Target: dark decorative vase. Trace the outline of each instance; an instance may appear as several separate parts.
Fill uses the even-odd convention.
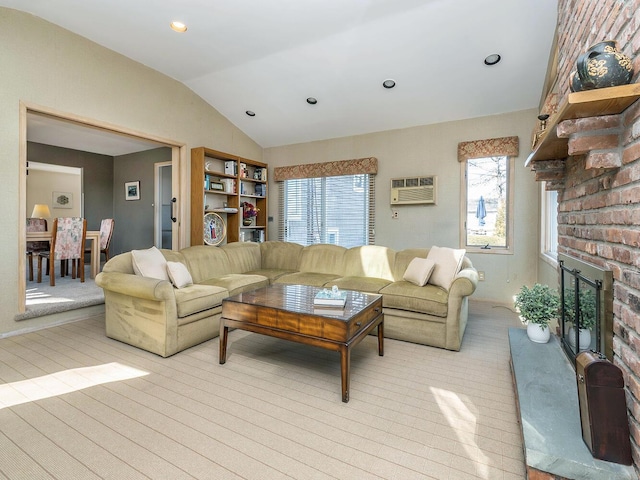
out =
[[[243,219],[243,225],[246,226],[251,226],[253,221],[253,219],[249,217]]]
[[[571,74],[570,83],[570,88],[572,92],[629,84],[633,75],[633,69],[631,59],[617,49],[617,43],[614,41],[605,41],[594,45],[579,57],[577,61],[577,70]]]

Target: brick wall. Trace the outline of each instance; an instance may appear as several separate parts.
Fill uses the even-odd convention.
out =
[[[559,191],[558,231],[560,252],[612,270],[614,279],[614,363],[622,369],[625,377],[634,463],[638,471],[640,466],[640,100],[621,114],[560,123],[558,134],[568,137],[570,157],[565,160],[564,188]],[[617,40],[619,49],[632,58],[635,72],[633,82],[640,81],[640,0],[558,0],[558,78],[554,92],[560,104],[568,94],[570,73],[574,70],[577,57],[592,45],[604,40]]]

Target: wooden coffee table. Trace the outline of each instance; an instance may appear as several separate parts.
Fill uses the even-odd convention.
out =
[[[378,352],[381,357],[384,353],[382,295],[348,291],[347,300],[344,310],[333,313],[326,309],[314,308],[313,299],[320,288],[300,285],[284,285],[276,284],[230,297],[223,300],[220,324],[220,342],[219,363],[224,364],[226,360],[228,333],[230,327],[319,347],[339,352],[341,363],[342,395],[343,402],[349,402],[350,358],[351,349],[377,326],[378,344]]]

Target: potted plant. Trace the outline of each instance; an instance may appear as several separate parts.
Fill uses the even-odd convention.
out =
[[[524,285],[516,296],[514,304],[520,315],[521,322],[527,325],[527,335],[533,341],[539,343],[545,343],[549,341],[550,335],[549,324],[553,318],[557,318],[560,310],[560,302],[559,297],[556,292],[552,290],[546,285],[536,283],[530,288]]]
[[[258,214],[259,209],[258,209],[252,204],[248,202],[242,202],[243,212],[243,225],[248,226],[252,224],[253,220]]]
[[[590,331],[595,327],[596,315],[596,300],[595,293],[589,289],[581,289],[579,295],[579,309],[580,313],[578,337],[578,343],[580,351],[588,349],[591,345],[592,336]],[[576,342],[575,321],[575,290],[571,288],[565,290],[565,303],[564,305],[565,321],[571,325],[567,334],[570,346],[575,349]]]

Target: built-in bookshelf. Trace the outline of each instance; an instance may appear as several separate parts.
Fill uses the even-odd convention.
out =
[[[241,241],[264,241],[267,237],[267,164],[203,147],[191,149],[191,245],[220,244]],[[208,241],[204,240],[205,216],[210,213],[222,218],[226,232],[226,237],[220,241],[221,232],[217,232],[218,241],[211,241],[211,235],[207,235]],[[243,202],[251,203],[257,210],[257,216],[252,219],[250,225],[245,225],[243,221]]]

